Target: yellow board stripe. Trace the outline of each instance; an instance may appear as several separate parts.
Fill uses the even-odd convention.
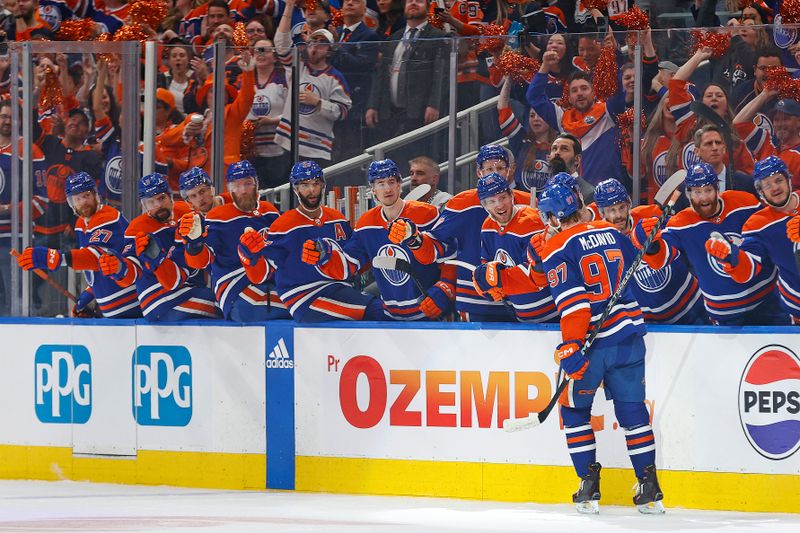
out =
[[[263,490],[266,486],[266,454],[247,454],[159,451],[139,451],[137,456],[130,458],[73,456],[72,448],[0,445],[0,478],[12,479],[65,480],[131,484],[184,486],[185,487],[248,490]]]
[[[572,468],[554,466],[318,457],[298,456],[296,460],[296,489],[303,491],[361,494],[445,497],[502,501],[547,503],[567,503],[579,484]],[[0,479],[64,480],[245,490],[263,490],[266,485],[266,458],[264,454],[242,454],[160,451],[139,451],[136,458],[75,457],[71,448],[0,445]],[[678,471],[660,471],[659,478],[666,495],[665,505],[674,507],[755,512],[777,512],[800,513],[795,496],[800,493],[800,476]],[[604,469],[602,475],[603,504],[631,505],[632,489],[635,479],[631,469]]]
[[[366,494],[447,497],[503,501],[549,503],[568,503],[579,484],[572,467],[502,464],[319,457],[298,456],[296,460],[296,488],[301,491]],[[665,506],[715,510],[800,513],[796,498],[800,491],[800,476],[680,471],[660,471],[658,480],[665,492]],[[602,470],[602,503],[610,505],[632,505],[633,487],[636,481],[632,469],[609,469]]]

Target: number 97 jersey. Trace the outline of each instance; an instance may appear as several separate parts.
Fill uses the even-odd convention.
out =
[[[586,320],[589,316],[592,324],[600,317],[627,270],[633,262],[637,252],[629,239],[609,224],[603,221],[578,224],[555,235],[545,243],[542,256],[550,290],[561,317],[563,339],[584,339],[588,325]],[[634,294],[632,284],[629,283],[602,325],[594,343],[598,347],[616,344],[632,336],[643,336],[646,332],[643,316]]]

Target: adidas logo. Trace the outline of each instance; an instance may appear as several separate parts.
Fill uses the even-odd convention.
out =
[[[278,342],[273,349],[268,355],[266,363],[266,368],[294,368],[294,363],[290,358],[289,353],[283,338],[280,338]]]

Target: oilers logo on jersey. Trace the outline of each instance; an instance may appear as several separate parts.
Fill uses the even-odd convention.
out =
[[[493,261],[499,262],[508,267],[513,267],[517,265],[511,256],[505,249],[499,248],[495,253]]]
[[[683,151],[682,149],[681,159],[684,169],[691,169],[695,165],[700,162],[699,158],[695,152],[695,145],[691,142],[684,146]]]
[[[729,274],[725,272],[722,264],[715,258],[709,254],[706,254],[710,266],[718,275],[730,278]],[[744,239],[740,234],[733,232],[725,232],[724,236],[736,246],[740,248]]]
[[[654,270],[643,262],[634,274],[637,284],[643,291],[655,293],[665,288],[671,280],[672,276],[672,266],[670,265],[658,270]]]
[[[299,90],[301,92],[308,92],[316,94],[320,98],[322,97],[320,89],[312,83],[306,82],[300,83]],[[316,111],[316,106],[308,104],[298,104],[298,112],[303,115],[310,115]]]
[[[404,260],[410,263],[411,260],[407,252],[402,248],[393,244],[385,244],[379,248],[376,257],[396,257]],[[383,269],[379,269],[381,273],[388,282],[395,286],[402,286],[410,279],[408,274],[397,270]]]
[[[53,5],[44,5],[39,7],[39,14],[41,19],[51,26],[52,31],[56,32],[60,27],[62,20],[61,12]]]
[[[67,165],[57,164],[52,166],[48,169],[47,176],[47,195],[51,202],[60,203],[66,203],[66,195],[64,191],[65,182],[67,177],[75,171]]]
[[[106,165],[105,174],[105,179],[107,190],[111,193],[118,195],[122,195],[122,170],[121,166],[122,156],[117,156],[110,159]]]
[[[253,115],[260,117],[269,115],[271,110],[271,102],[268,96],[263,94],[257,94],[254,99],[253,104],[251,111]]]
[[[666,163],[667,159],[667,153],[666,151],[659,154],[652,163],[654,169],[652,169],[654,178],[657,184],[660,186],[666,181],[667,175]]]

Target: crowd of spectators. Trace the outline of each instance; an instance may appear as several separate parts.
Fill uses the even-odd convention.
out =
[[[638,202],[650,200],[659,184],[673,172],[701,161],[710,163],[721,178],[721,189],[752,190],[753,163],[774,152],[786,162],[797,186],[800,177],[800,103],[764,88],[768,67],[785,66],[792,77],[797,72],[800,47],[796,33],[773,25],[781,2],[726,0],[610,0],[603,9],[586,8],[581,0],[443,0],[167,0],[167,15],[157,27],[143,26],[148,39],[160,42],[155,140],[156,170],[167,175],[173,194],[178,195],[178,176],[192,166],[210,170],[213,136],[213,44],[222,40],[226,45],[225,69],[224,146],[225,166],[246,157],[257,169],[260,188],[282,185],[293,162],[289,150],[291,137],[299,138],[298,160],[314,160],[323,168],[361,153],[367,147],[434,122],[448,113],[449,99],[454,96],[461,110],[498,95],[497,109],[480,117],[479,145],[507,136],[514,160],[516,188],[537,191],[556,171],[576,172],[588,203],[598,182],[614,176],[632,191],[634,174],[640,177]],[[52,248],[71,244],[72,213],[62,191],[66,176],[84,170],[97,179],[101,195],[110,205],[120,205],[122,191],[121,104],[131,91],[122,85],[121,58],[112,54],[61,53],[54,43],[53,52],[34,54],[35,97],[38,102],[49,84],[57,84],[63,100],[55,106],[22,111],[34,113],[34,242]],[[58,40],[63,23],[77,19],[94,20],[93,35],[116,32],[129,26],[134,1],[109,0],[0,0],[0,38],[5,41]],[[10,63],[7,44],[0,44],[0,91],[5,97],[0,112],[0,239],[8,239],[10,213],[10,112]],[[621,125],[620,115],[635,105],[636,68],[633,43],[618,18],[635,4],[648,12],[651,27],[637,33],[641,48],[641,97],[645,118],[640,141]],[[414,172],[407,162],[421,155],[437,162],[448,159],[444,139],[432,135],[393,152],[405,176]],[[528,84],[502,76],[496,62],[509,48],[540,61],[541,67]],[[616,92],[599,101],[595,78],[602,49],[613,47],[618,80]],[[731,36],[725,52],[693,46],[692,27],[714,28]],[[450,38],[458,37],[457,94],[448,94]],[[298,110],[292,117],[291,70],[294,46],[300,48]],[[503,27],[503,46],[485,47],[481,28],[491,24]],[[334,178],[332,184],[363,184],[363,173],[357,171]],[[555,138],[562,132],[574,134],[580,148]],[[243,24],[247,45],[238,42],[238,22]],[[639,150],[641,167],[633,172],[634,150]]]

